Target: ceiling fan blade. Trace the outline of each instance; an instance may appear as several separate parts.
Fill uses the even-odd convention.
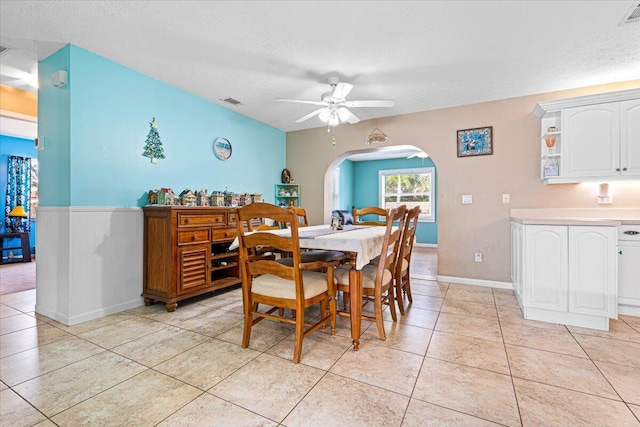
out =
[[[359,123],[360,119],[356,116],[351,112],[351,111],[344,107],[340,107],[337,111],[339,117],[341,121],[345,122],[345,121],[351,124]]]
[[[321,112],[325,110],[325,108],[320,108],[300,118],[295,121],[296,123],[300,123],[309,119],[317,115]]]
[[[351,84],[341,82],[336,85],[334,92],[333,90],[332,98],[342,99],[345,99],[353,87]]]
[[[326,102],[322,101],[318,101],[300,100],[292,99],[278,98],[277,101],[285,102],[300,103],[326,106],[327,104]]]
[[[392,100],[362,100],[360,101],[347,101],[343,103],[344,106],[349,107],[356,107],[354,108],[363,107],[393,107],[396,103]]]

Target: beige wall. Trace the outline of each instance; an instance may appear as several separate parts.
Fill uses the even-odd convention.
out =
[[[543,185],[540,179],[540,121],[531,114],[538,102],[640,87],[640,80],[489,102],[360,122],[355,125],[342,125],[336,128],[336,146],[331,145],[331,134],[322,128],[287,133],[287,166],[296,182],[301,185],[301,204],[306,208],[311,223],[323,223],[324,211],[331,208],[324,206],[324,189],[325,175],[332,161],[346,152],[365,149],[364,139],[377,126],[390,137],[386,145],[411,145],[421,148],[431,156],[438,170],[438,275],[503,282],[510,282],[510,245],[509,208],[596,208],[600,207],[623,208],[640,208],[640,182],[628,183],[611,183],[614,201],[612,205],[596,205],[595,184]],[[493,125],[494,155],[469,158],[456,158],[456,130]],[[472,194],[473,205],[461,205],[461,194]],[[474,263],[474,254],[477,250],[483,252],[483,263]],[[502,193],[511,193],[511,204],[502,204]]]

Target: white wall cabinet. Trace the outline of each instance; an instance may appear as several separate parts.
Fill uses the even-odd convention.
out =
[[[541,118],[541,177],[545,183],[571,183],[598,180],[611,180],[640,179],[640,89],[629,90],[606,94],[539,103],[534,111],[534,115]],[[558,133],[556,145],[549,149],[545,144],[550,127],[554,127]]]
[[[563,111],[563,138],[565,151],[563,155],[564,165],[564,176],[571,177],[599,177],[615,175],[620,173],[620,120],[619,103],[608,103],[567,109]]]
[[[610,226],[525,225],[512,221],[512,277],[516,294],[526,319],[536,320],[604,330],[608,330],[608,318],[617,318],[617,232],[616,227]]]
[[[621,174],[633,177],[640,177],[640,100],[628,100],[620,103],[620,113],[621,131],[620,135],[621,169]]]

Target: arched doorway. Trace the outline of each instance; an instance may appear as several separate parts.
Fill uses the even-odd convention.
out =
[[[415,174],[425,176],[424,171],[428,170],[431,184],[429,197],[432,203],[430,205],[431,212],[426,212],[419,223],[417,241],[414,248],[419,248],[420,271],[419,275],[413,275],[412,265],[412,277],[435,280],[437,272],[437,175],[435,162],[420,148],[410,145],[378,147],[347,151],[334,159],[327,168],[324,178],[324,190],[323,201],[324,223],[328,223],[335,203],[339,203],[338,209],[350,209],[352,204],[359,207],[382,204],[383,196],[379,182],[388,174],[395,175]],[[342,185],[334,185],[337,178]],[[336,191],[340,194],[334,201]],[[344,180],[348,181],[345,190]],[[342,194],[346,192],[346,201]],[[403,182],[408,177],[402,176]],[[340,168],[339,174],[335,173]]]

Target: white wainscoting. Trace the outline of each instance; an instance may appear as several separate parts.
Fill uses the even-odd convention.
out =
[[[143,276],[143,214],[141,208],[79,207],[41,207],[37,211],[36,242],[37,246],[36,283],[36,312],[67,325],[73,325],[143,305],[141,296]]]

